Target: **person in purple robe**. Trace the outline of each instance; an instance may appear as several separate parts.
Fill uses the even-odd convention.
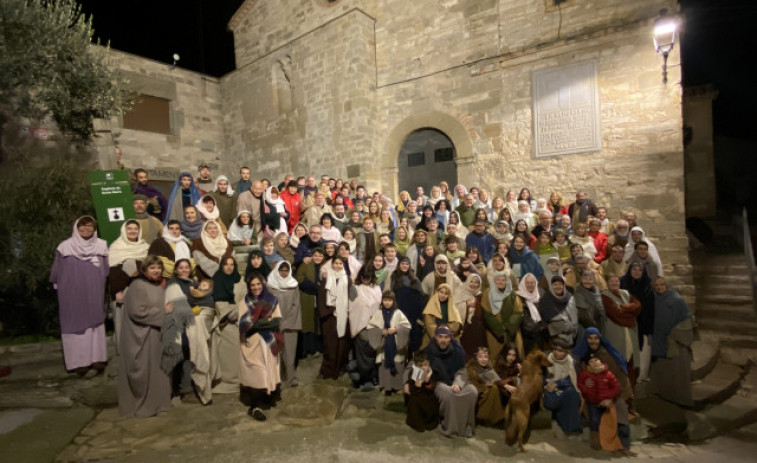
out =
[[[136,182],[133,193],[145,195],[148,199],[147,213],[163,221],[167,205],[167,200],[160,190],[148,184],[148,174],[146,170],[139,168],[134,171]]]
[[[109,271],[108,258],[108,248],[105,241],[98,238],[96,220],[89,216],[82,216],[74,223],[72,236],[60,244],[57,248],[49,279],[58,295],[61,336],[65,366],[67,370],[75,372],[83,377],[91,368],[99,373],[103,371],[107,362],[107,354],[104,321],[105,321],[104,301],[105,281]]]

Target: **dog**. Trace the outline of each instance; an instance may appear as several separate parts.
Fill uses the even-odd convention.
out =
[[[541,402],[543,391],[543,382],[542,367],[549,367],[553,365],[548,359],[546,354],[535,347],[526,357],[522,364],[520,375],[520,383],[517,389],[510,398],[505,411],[506,433],[506,442],[508,446],[513,446],[517,441],[521,452],[525,451],[524,446],[530,436],[530,410],[533,403]]]

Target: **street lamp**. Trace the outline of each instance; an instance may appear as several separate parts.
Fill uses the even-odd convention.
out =
[[[653,39],[656,52],[662,55],[663,59],[662,73],[663,77],[663,83],[667,84],[667,61],[669,53],[673,50],[677,36],[679,24],[678,16],[668,13],[667,8],[660,11],[660,17],[655,20],[654,24]]]

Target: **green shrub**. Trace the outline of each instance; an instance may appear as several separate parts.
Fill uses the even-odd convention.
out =
[[[49,274],[58,244],[71,236],[74,221],[83,214],[94,215],[90,191],[87,181],[87,173],[74,160],[61,160],[50,166],[33,167],[29,162],[3,163],[0,178],[0,215],[4,218],[0,223],[0,236],[8,238],[0,240],[0,320],[4,326],[3,336],[14,336],[28,334],[55,334],[59,332],[57,297],[49,282]]]

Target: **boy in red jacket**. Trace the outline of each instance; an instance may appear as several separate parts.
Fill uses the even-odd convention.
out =
[[[589,415],[592,447],[596,449],[600,449],[599,440],[599,427],[602,415],[607,408],[614,407],[614,400],[620,395],[620,388],[618,380],[602,361],[598,357],[591,354],[587,362],[587,368],[580,373],[578,377],[578,386],[587,404]]]

